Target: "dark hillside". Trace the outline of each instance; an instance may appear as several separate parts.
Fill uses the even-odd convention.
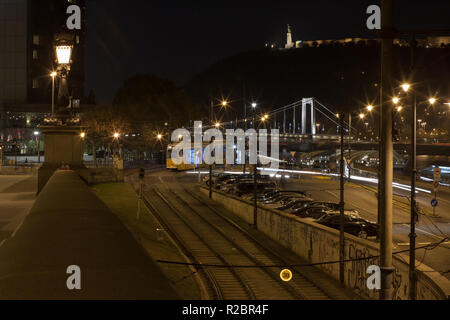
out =
[[[350,44],[346,45],[332,45],[317,47],[310,47],[288,50],[265,49],[243,53],[218,62],[196,76],[186,84],[186,89],[197,103],[208,106],[210,96],[217,98],[225,97],[232,101],[235,110],[242,114],[244,99],[248,104],[253,100],[258,101],[265,109],[280,107],[304,97],[315,97],[320,101],[338,108],[357,110],[368,103],[377,104],[379,94],[380,64],[380,45],[375,41],[369,45]],[[419,90],[425,94],[437,94],[445,97],[449,97],[450,48],[417,48],[417,80],[423,86]],[[406,47],[395,47],[395,72],[398,83],[409,79],[410,49]]]

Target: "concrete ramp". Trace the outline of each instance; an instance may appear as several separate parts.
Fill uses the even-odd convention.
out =
[[[74,171],[57,171],[40,194],[24,223],[12,238],[6,241],[0,249],[0,299],[158,299],[178,299],[174,290],[156,264],[147,254],[114,214],[89,189]],[[81,290],[69,290],[66,283],[71,274],[66,274],[69,266],[78,266],[81,270]]]

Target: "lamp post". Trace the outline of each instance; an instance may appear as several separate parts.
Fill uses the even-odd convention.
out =
[[[253,174],[254,182],[253,180],[254,186],[254,228],[257,229],[258,225],[257,223],[258,213],[257,197],[258,193],[257,186],[257,176],[258,168],[257,170],[258,164],[258,156],[257,154],[256,161],[256,162],[254,166],[254,170]],[[253,124],[254,132],[257,136],[256,117],[256,104],[253,110]]]
[[[42,162],[41,161],[40,156],[40,133],[39,131],[35,131],[34,134],[36,138],[37,144],[38,159],[38,163]]]
[[[340,258],[339,277],[341,284],[344,284],[345,280],[345,267],[344,263],[345,257],[345,237],[344,233],[345,215],[345,202],[344,198],[345,194],[345,180],[344,175],[345,173],[344,168],[345,164],[344,153],[344,132],[345,128],[344,117],[340,117],[340,147],[341,151],[340,160],[340,205],[339,203],[340,211],[340,217],[339,221],[340,231],[340,255],[339,253]]]
[[[52,79],[52,117],[55,113],[55,110],[54,105],[55,101],[54,96],[55,98],[55,77],[57,76],[57,72],[53,71],[50,75]]]
[[[411,181],[410,226],[410,235],[409,233],[410,243],[409,282],[410,287],[409,292],[409,296],[411,300],[416,300],[416,284],[415,261],[416,239],[417,236],[415,230],[415,226],[418,218],[417,214],[416,195],[416,185],[417,167],[416,159],[417,137],[417,119],[416,96],[415,89],[414,92],[411,96],[411,149],[410,157],[411,171]],[[409,92],[411,85],[403,83],[402,88],[405,93]]]
[[[73,44],[73,35],[69,34],[57,34],[55,37],[55,48],[56,56],[58,64],[57,73],[60,79],[60,84],[58,92],[58,106],[61,108],[67,107],[66,108],[70,107],[69,92],[67,81],[68,76],[70,71],[70,67],[72,54]],[[51,77],[54,78],[54,76]]]

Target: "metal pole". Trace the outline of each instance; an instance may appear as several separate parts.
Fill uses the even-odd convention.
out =
[[[258,211],[257,200],[257,174],[258,158],[256,159],[256,163],[254,166],[254,209],[254,228],[257,229],[257,215]],[[254,110],[253,118],[253,122],[255,127],[256,128],[256,110]],[[255,131],[256,133],[256,129],[255,128]]]
[[[381,125],[381,149],[383,156],[383,160],[381,163],[381,169],[380,222],[381,231],[380,244],[380,252],[381,286],[380,299],[385,300],[393,300],[393,283],[392,281],[394,269],[392,263],[392,214],[393,208],[392,204],[393,196],[392,184],[393,180],[393,150],[392,127],[393,106],[389,96],[391,88],[392,58],[394,33],[393,18],[393,0],[382,0],[382,30],[380,33],[382,40],[382,51],[381,55],[382,59],[381,100]]]
[[[345,237],[344,232],[345,214],[344,189],[345,185],[344,168],[345,164],[344,155],[344,132],[345,128],[344,117],[343,115],[341,118],[341,141],[340,146],[341,150],[340,161],[340,269],[339,267],[340,275],[340,281],[343,285],[345,281],[345,267],[344,263],[345,259]]]
[[[417,285],[416,278],[415,262],[416,240],[417,234],[416,236],[415,225],[417,220],[416,187],[417,163],[416,155],[417,143],[417,117],[416,94],[416,90],[413,89],[411,108],[412,108],[411,131],[411,152],[410,156],[411,168],[411,203],[410,207],[411,211],[410,224],[410,257],[409,280],[409,294],[411,300],[416,300],[416,289]],[[411,74],[414,74],[415,56],[415,49],[416,43],[415,36],[413,33],[410,44],[411,50]]]
[[[52,76],[52,117],[55,113],[54,107],[55,97],[54,99],[55,95],[55,76]]]
[[[352,118],[351,111],[349,114],[349,148],[349,164],[348,162],[349,172],[348,180],[350,183],[351,177],[351,150],[352,152],[351,146],[351,142]]]
[[[143,189],[143,181],[144,180],[140,179],[140,186],[138,202],[137,214],[137,218],[139,221],[140,217],[141,205]]]
[[[39,143],[37,143],[38,149],[38,163],[42,162],[41,161],[40,152],[40,137],[38,134],[37,138],[37,142]]]
[[[212,199],[212,174],[213,168],[211,164],[209,167],[209,198]]]
[[[213,117],[213,109],[214,107],[213,100],[211,100],[210,111],[210,120],[212,125],[214,120]]]
[[[211,164],[209,167],[209,198],[212,199],[212,171],[213,169]],[[211,101],[210,118],[211,124],[213,124],[213,108],[214,106],[212,98]]]

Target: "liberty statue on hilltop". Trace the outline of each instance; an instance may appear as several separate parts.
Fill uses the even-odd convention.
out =
[[[292,38],[292,32],[291,27],[288,23],[287,28],[288,28],[287,35],[287,42],[285,47],[286,49],[290,49],[294,47],[294,44]]]

